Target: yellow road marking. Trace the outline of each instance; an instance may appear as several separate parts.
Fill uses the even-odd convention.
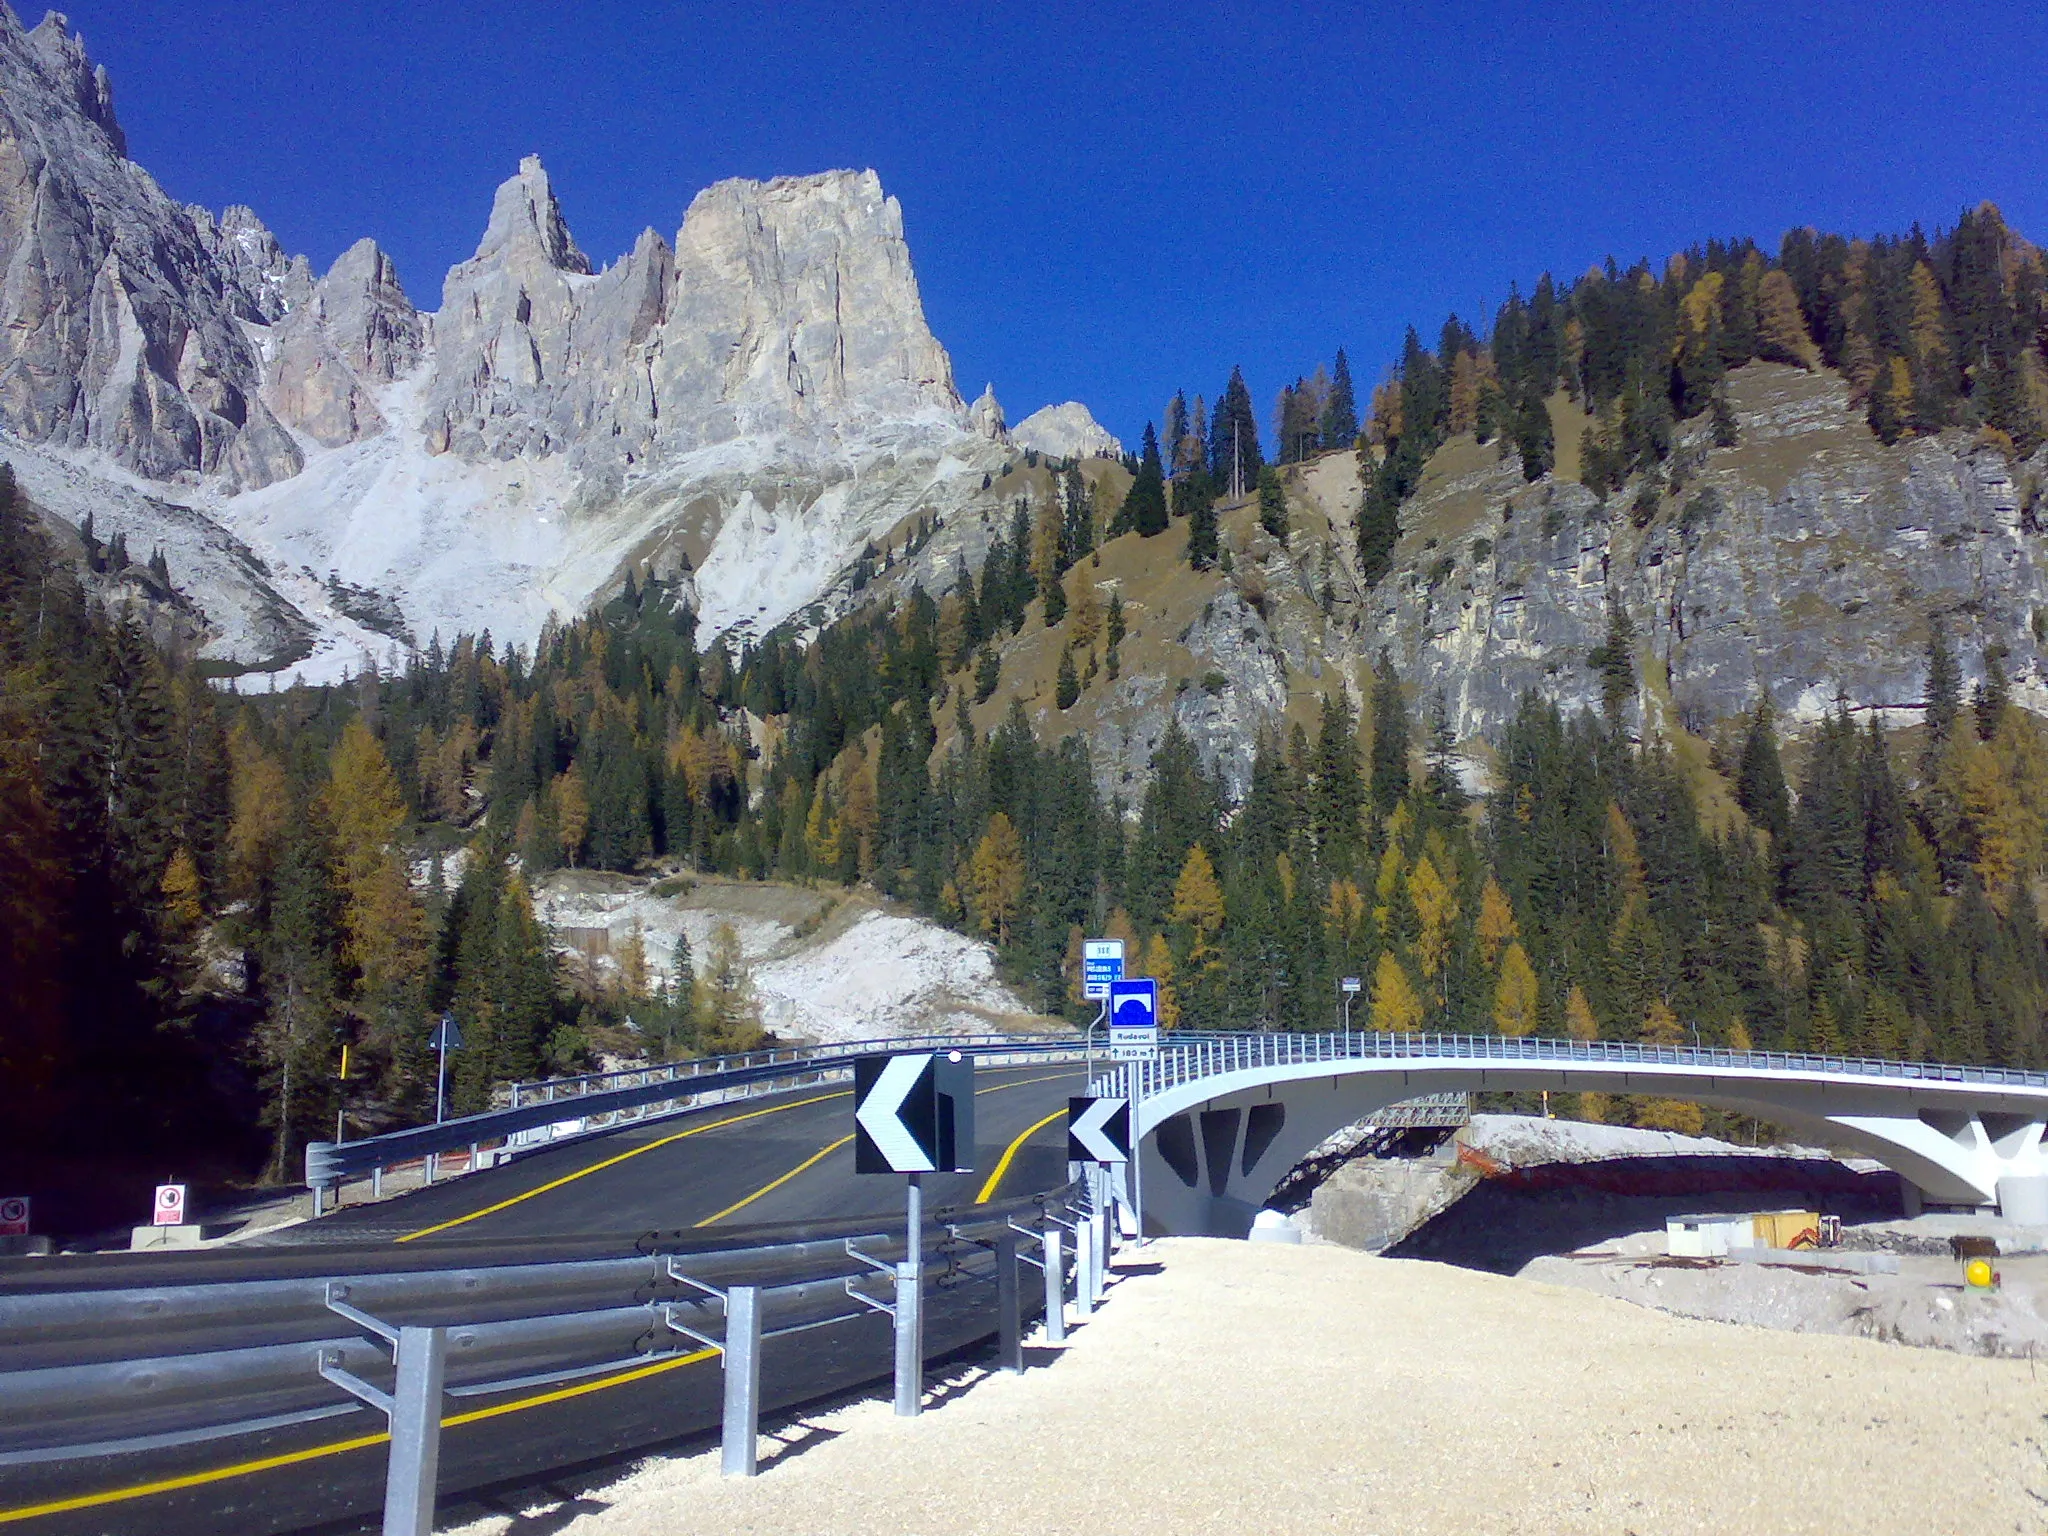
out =
[[[389,1442],[389,1433],[379,1432],[226,1466],[171,1477],[129,1487],[79,1495],[0,1512],[0,1525],[173,1492],[324,1458]],[[637,1381],[716,1357],[720,1351],[708,1348],[599,1379],[541,1393],[491,1407],[446,1416],[441,1420],[442,1428],[454,1428],[560,1402]]]
[[[1065,1115],[1068,1111],[1062,1107],[1032,1125],[1010,1142],[1001,1158],[975,1197],[975,1204],[988,1203],[995,1193],[1015,1157],[1029,1138]]]
[[[828,1145],[787,1172],[721,1211],[694,1224],[698,1228],[707,1227],[777,1189],[855,1139],[851,1133]]]
[[[690,1137],[771,1114],[851,1095],[847,1089],[784,1104],[775,1105],[689,1128],[599,1161],[528,1191],[462,1216],[406,1234],[394,1240],[401,1243],[432,1235],[496,1213],[641,1155]]]
[[[0,1512],[0,1525],[134,1500],[260,1473],[388,1443],[389,1433],[380,1432],[123,1488],[79,1495]],[[719,1350],[705,1349],[610,1376],[442,1418],[442,1428],[454,1428],[585,1396],[716,1357]],[[482,1210],[397,1238],[406,1242],[486,1216],[644,1153],[694,1135],[788,1109],[851,1095],[845,1090],[765,1108],[688,1129],[612,1157]],[[988,1202],[1024,1142],[1065,1113],[1063,1108],[1042,1119],[1011,1142],[975,1201]],[[851,1135],[834,1143],[752,1195],[696,1225],[707,1226],[789,1181],[850,1141]],[[976,1090],[978,1095],[1051,1080],[1071,1074],[1057,1073]]]

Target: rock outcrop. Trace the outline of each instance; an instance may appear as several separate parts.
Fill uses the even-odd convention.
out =
[[[1007,443],[1012,441],[1002,407],[993,390],[990,382],[968,410],[969,428],[979,436],[992,442]]]
[[[170,200],[142,168],[128,161],[104,70],[93,66],[63,16],[53,13],[31,31],[0,4],[0,271],[0,427],[33,442],[97,450],[127,469],[162,480],[192,473],[218,477],[232,487],[259,486],[298,472],[303,455],[260,398],[260,365],[239,318],[255,301],[224,274],[208,245],[221,239],[217,228],[203,237],[189,212]]]
[[[1121,442],[1098,423],[1085,405],[1077,401],[1044,407],[1028,416],[1011,430],[1011,437],[1020,446],[1056,458],[1120,458],[1124,452]]]
[[[279,417],[327,447],[353,442],[384,430],[387,424],[375,401],[376,390],[413,370],[421,362],[426,326],[407,298],[388,255],[367,238],[344,252],[327,274],[274,328],[268,359],[265,397]]]

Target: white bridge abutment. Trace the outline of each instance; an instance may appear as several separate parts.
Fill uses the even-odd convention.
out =
[[[1857,1151],[1894,1170],[1905,1184],[1907,1204],[1972,1208],[2003,1206],[2015,1220],[2048,1222],[2048,1152],[2042,1147],[2048,1088],[2017,1090],[1993,1085],[1885,1079],[1844,1072],[1670,1064],[1341,1057],[1327,1060],[1244,1067],[1191,1078],[1148,1094],[1137,1113],[1148,1233],[1241,1237],[1284,1175],[1331,1134],[1393,1103],[1432,1094],[1543,1090],[1677,1098],[1756,1116],[1816,1145]]]

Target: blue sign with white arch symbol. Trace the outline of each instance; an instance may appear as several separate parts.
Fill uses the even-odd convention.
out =
[[[1156,1051],[1158,1043],[1158,982],[1152,978],[1131,978],[1112,981],[1108,1001],[1108,1033],[1112,1054],[1122,1059],[1147,1056]]]

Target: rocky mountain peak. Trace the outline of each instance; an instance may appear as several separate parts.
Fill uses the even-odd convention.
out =
[[[521,160],[518,173],[497,188],[488,226],[473,259],[480,263],[498,257],[510,247],[530,244],[548,264],[560,271],[588,275],[592,267],[570,232],[539,156],[530,154]]]
[[[100,129],[114,153],[125,158],[127,150],[125,136],[115,117],[110,79],[104,67],[94,65],[87,54],[83,39],[71,31],[67,15],[51,10],[26,37],[35,57],[40,60],[52,84],[68,98],[80,115]],[[20,29],[19,21],[5,4],[0,2],[0,25]]]
[[[1011,435],[1018,445],[1057,458],[1122,457],[1122,442],[1098,423],[1084,404],[1076,400],[1042,408],[1028,416],[1013,429]]]

